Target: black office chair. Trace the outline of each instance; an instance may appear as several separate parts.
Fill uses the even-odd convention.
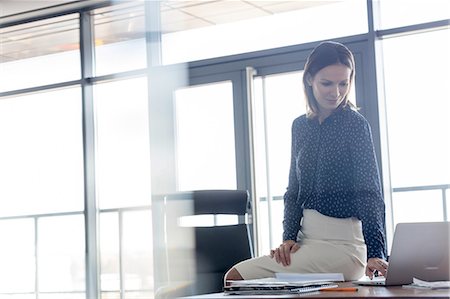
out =
[[[165,196],[166,213],[178,215],[174,217],[167,217],[166,226],[174,226],[169,230],[173,236],[169,235],[165,238],[177,238],[176,235],[185,238],[190,232],[194,236],[193,263],[195,270],[193,281],[185,295],[203,294],[222,291],[224,274],[235,264],[241,261],[252,257],[252,244],[250,236],[249,223],[245,222],[246,216],[250,211],[251,205],[248,192],[244,190],[198,190],[200,191],[181,192]],[[182,218],[186,216],[201,215],[217,215],[219,214],[237,215],[238,223],[234,225],[204,226],[183,224]],[[168,263],[176,263],[179,258],[176,254],[177,250],[172,250],[168,255]],[[178,265],[189,265],[187,263],[178,261]],[[179,271],[187,271],[182,269],[178,266]],[[177,270],[172,268],[172,273]]]

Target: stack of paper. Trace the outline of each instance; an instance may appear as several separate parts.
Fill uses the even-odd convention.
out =
[[[248,280],[243,280],[229,281],[229,286],[224,287],[225,294],[242,295],[263,295],[282,294],[303,293],[316,291],[327,288],[334,288],[338,286],[335,282],[338,281],[344,281],[343,275],[339,273],[302,274],[284,273],[277,273],[275,278],[267,278]]]
[[[435,281],[431,282],[425,281],[415,278],[413,278],[413,283],[409,285],[405,285],[404,287],[415,288],[434,289],[450,289],[450,281]]]
[[[341,282],[345,282],[344,277],[342,273],[276,273],[276,278],[281,281],[296,282],[317,282],[322,281]]]

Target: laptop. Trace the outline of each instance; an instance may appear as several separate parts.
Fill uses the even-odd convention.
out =
[[[400,223],[396,225],[389,263],[388,271],[385,277],[375,277],[373,280],[365,279],[352,282],[355,284],[362,285],[371,285],[390,286],[411,284],[414,278],[426,281],[450,281],[450,222],[424,222],[422,223]]]

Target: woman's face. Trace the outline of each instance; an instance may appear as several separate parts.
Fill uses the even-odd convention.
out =
[[[328,116],[343,102],[350,90],[351,78],[351,69],[345,65],[339,64],[334,64],[326,67],[317,72],[316,75],[308,80],[308,84],[311,85],[315,99],[316,99],[319,107],[319,118],[322,120]]]

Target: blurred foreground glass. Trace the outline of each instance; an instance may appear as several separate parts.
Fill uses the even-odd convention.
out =
[[[69,15],[42,20],[4,28],[0,28],[0,92],[44,85],[79,79],[81,75],[80,68],[79,35],[79,28],[78,13]]]
[[[345,36],[366,33],[368,29],[366,1],[356,0],[341,0],[339,1],[202,1],[173,1],[163,2],[161,7],[162,31],[162,54],[163,64],[169,64],[199,60],[216,57],[268,49]]]
[[[144,6],[144,1],[126,1],[122,4],[94,10],[95,58],[95,73],[97,76],[143,68],[146,68],[146,52],[145,29]]]
[[[0,103],[0,138],[2,142],[0,149],[0,180],[2,184],[0,191],[0,216],[13,216],[31,214],[41,214],[57,212],[82,211],[84,207],[83,152],[81,97],[80,88],[71,88],[30,94],[2,99]]]
[[[202,85],[180,89],[175,92],[177,174],[178,191],[206,189],[236,189],[236,171],[234,125],[232,82],[226,81],[217,83]]]
[[[379,4],[380,22],[380,28],[375,29],[386,29],[416,24],[442,20],[446,19],[450,19],[450,1],[446,0],[374,0],[375,5]]]
[[[151,204],[150,173],[150,150],[147,88],[147,81],[145,77],[129,79],[99,84],[94,86],[95,126],[97,144],[96,167],[96,187],[100,209],[126,207]]]

